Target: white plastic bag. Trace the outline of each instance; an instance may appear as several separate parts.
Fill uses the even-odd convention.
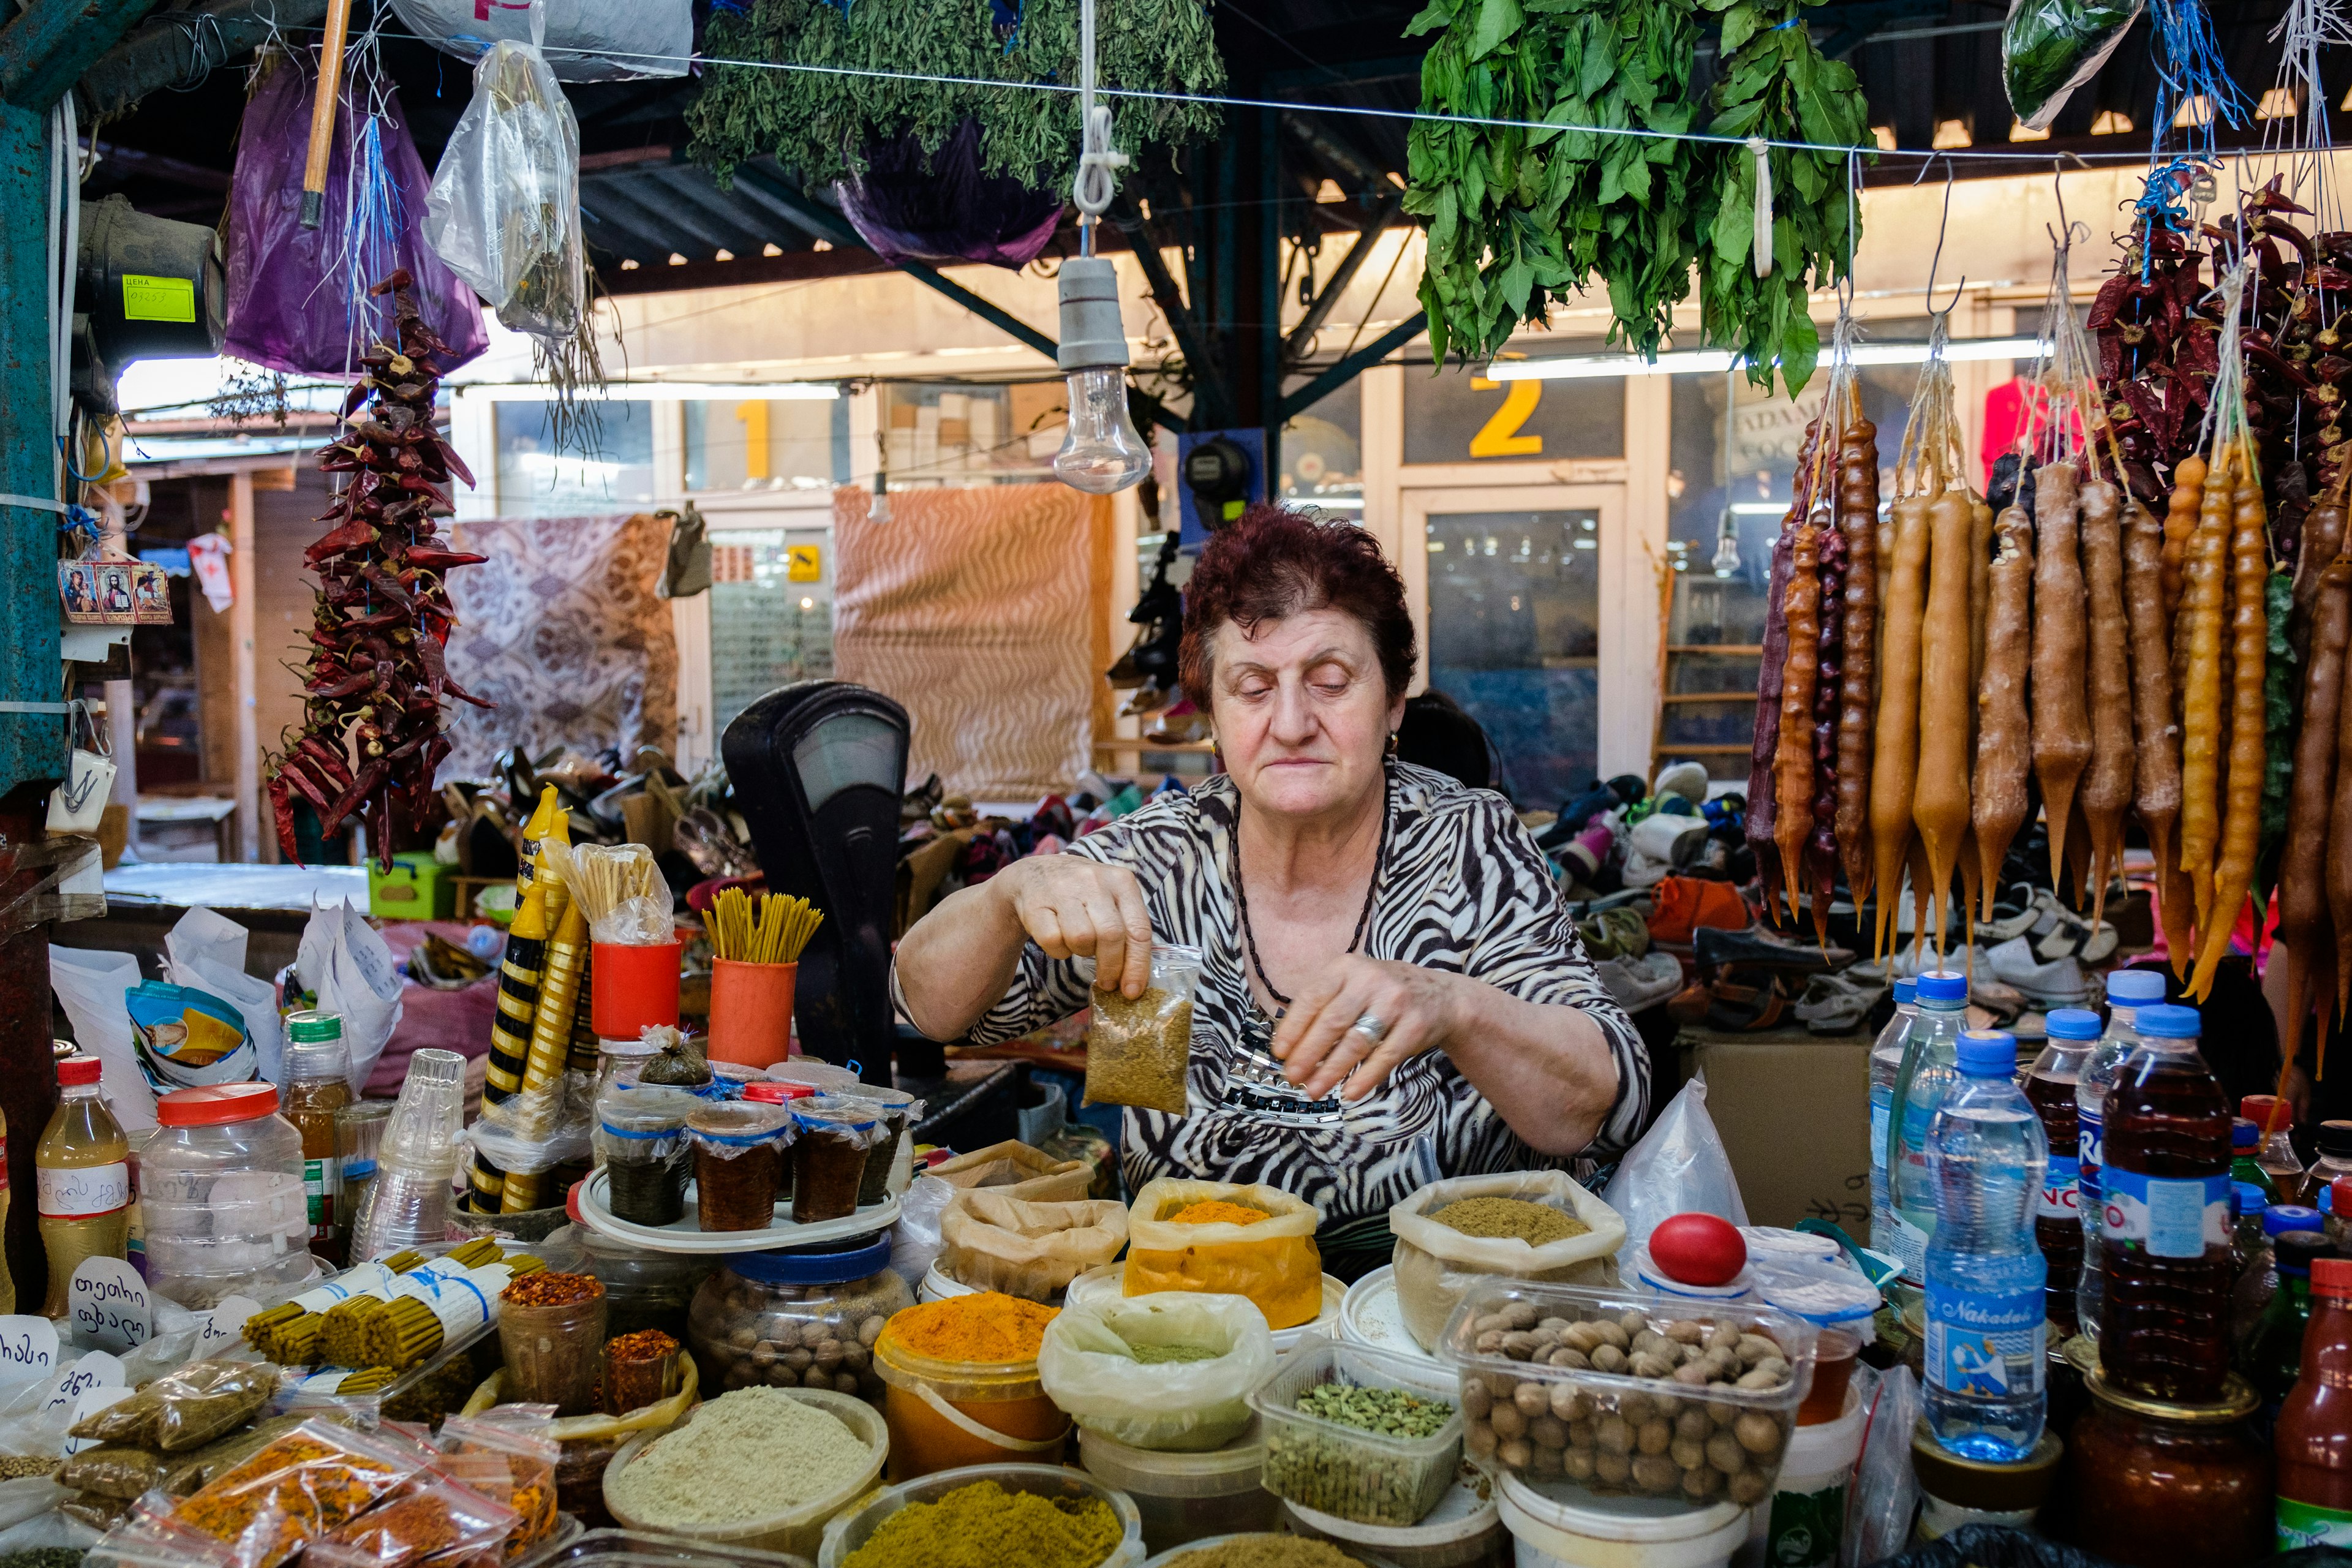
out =
[[[584,282],[578,194],[579,147],[576,119],[547,61],[530,43],[509,40],[492,46],[476,68],[473,99],[451,135],[427,195],[425,237],[443,259],[496,310],[503,325],[545,339],[570,341],[583,320]]]
[[[914,1179],[900,1201],[900,1217],[893,1229],[890,1268],[911,1287],[919,1288],[941,1248],[942,1215],[960,1189],[935,1175],[924,1175]]]
[[[685,76],[694,48],[691,0],[543,0],[545,50],[558,80],[578,82]],[[445,51],[471,62],[499,40],[529,41],[530,33],[529,0],[393,0],[393,9],[411,30]]]
[[[402,981],[384,939],[347,902],[330,908],[315,908],[299,945],[296,970],[302,987],[315,994],[317,1008],[340,1015],[350,1061],[349,1080],[355,1095],[362,1092],[377,1059],[403,1015]]]
[[[127,991],[142,981],[137,959],[131,954],[51,946],[49,952],[51,983],[82,1050],[97,1056],[102,1064],[101,1091],[117,1120],[128,1132],[155,1127],[154,1094],[138,1065],[126,1004]]]
[[[1863,1451],[1849,1494],[1840,1562],[1843,1568],[1864,1568],[1899,1552],[1909,1543],[1920,1492],[1910,1457],[1913,1434],[1924,1411],[1920,1391],[1907,1366],[1898,1366],[1880,1377],[1865,1428]],[[1857,1365],[1854,1375],[1858,1381],[1865,1368]]]
[[[194,908],[165,936],[164,979],[171,983],[206,991],[234,1005],[243,1017],[258,1058],[259,1077],[272,1083],[283,1082],[283,1029],[274,984],[245,973],[248,936],[246,928],[207,908]]]
[[[1631,1268],[1633,1254],[1661,1221],[1683,1212],[1710,1213],[1741,1226],[1748,1221],[1727,1152],[1705,1107],[1706,1087],[1703,1077],[1687,1083],[1620,1164],[1601,1200],[1623,1218],[1627,1234],[1618,1255],[1621,1268]]]
[[[1240,1435],[1251,1422],[1247,1395],[1275,1367],[1272,1334],[1261,1311],[1244,1296],[1178,1291],[1113,1300],[1098,1306],[1067,1306],[1047,1325],[1038,1356],[1038,1377],[1045,1393],[1080,1426],[1134,1447],[1168,1451],[1205,1451],[1222,1447]],[[1136,1358],[1141,1347],[1200,1347],[1219,1352],[1211,1359],[1149,1363]]]

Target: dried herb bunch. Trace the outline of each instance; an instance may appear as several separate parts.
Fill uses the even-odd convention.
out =
[[[322,521],[336,525],[304,553],[320,580],[305,684],[305,718],[273,761],[268,784],[280,847],[299,863],[293,805],[298,795],[317,808],[322,834],[331,836],[354,814],[369,826],[377,857],[389,868],[394,816],[420,827],[433,811],[435,770],[450,747],[442,731],[447,698],[489,708],[447,676],[443,647],[456,621],[442,574],[487,557],[451,550],[436,531],[436,519],[450,512],[449,476],[474,483],[462,460],[432,424],[440,356],[452,352],[419,316],[404,268],[370,290],[394,295],[398,347],[379,342],[360,361],[365,372],[344,402],[345,432],[319,454],[321,470],[349,477]]]

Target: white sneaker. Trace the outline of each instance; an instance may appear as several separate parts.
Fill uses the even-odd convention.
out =
[[[2053,1007],[2083,1005],[2091,992],[2079,962],[2071,954],[2049,960],[2040,958],[2030,937],[2019,936],[1992,947],[1987,955],[1992,977],[2016,989],[2032,1005],[2045,1011]]]

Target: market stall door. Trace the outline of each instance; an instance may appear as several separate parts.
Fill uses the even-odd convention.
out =
[[[1614,710],[1621,678],[1609,637],[1629,621],[1623,611],[1639,608],[1654,644],[1654,615],[1646,591],[1636,606],[1617,605],[1611,586],[1621,570],[1622,490],[1617,486],[1541,486],[1407,493],[1403,511],[1407,581],[1424,608],[1424,680],[1477,718],[1496,747],[1503,790],[1523,809],[1555,807],[1601,774],[1602,757],[1620,758],[1624,748],[1604,743],[1624,721]]]

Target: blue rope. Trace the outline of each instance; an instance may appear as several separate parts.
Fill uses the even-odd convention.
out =
[[[363,343],[378,334],[388,306],[369,294],[369,287],[397,266],[397,246],[405,223],[401,193],[384,163],[381,120],[371,112],[361,121],[352,152],[356,187],[342,254],[343,286],[347,305],[347,335],[354,344]]]
[[[2230,76],[2203,0],[2151,0],[2149,11],[2154,37],[2154,62],[2160,81],[2151,143],[2151,161],[2161,156],[2164,141],[2180,107],[2201,95],[2210,110],[2202,123],[2187,127],[2189,149],[2209,161],[2217,156],[2216,122],[2237,128],[2252,122],[2252,107]]]
[[[1021,30],[1025,16],[1025,0],[990,0],[994,28],[1003,38],[1002,53],[1008,57],[1020,42]]]
[[[2189,233],[2190,219],[2181,197],[2199,170],[2195,161],[2184,155],[2152,172],[2134,209],[2136,221],[2146,226],[2146,233],[2151,237],[2158,224],[2172,233]],[[2152,275],[2153,246],[2143,242],[2142,281],[2147,283]]]

